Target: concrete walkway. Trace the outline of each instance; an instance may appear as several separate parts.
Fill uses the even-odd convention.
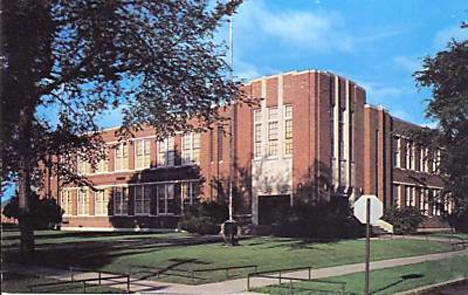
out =
[[[133,278],[131,281],[131,291],[141,293],[176,294],[256,294],[251,292],[246,292],[247,282],[246,278],[213,283],[198,285],[187,285],[146,280],[140,280]],[[432,261],[444,259],[456,256],[468,255],[468,249],[458,251],[448,252],[417,256],[385,260],[371,262],[370,269],[374,270],[418,263],[428,261]],[[20,265],[5,265],[3,270],[17,271],[53,278],[59,280],[70,280],[70,275],[69,271],[56,269],[30,266],[26,269]],[[312,270],[312,278],[322,278],[350,274],[364,271],[364,263],[358,263],[346,265],[315,269]],[[278,279],[255,278],[251,278],[250,284],[251,288],[265,286],[278,283]],[[121,282],[121,284],[117,284],[111,287],[120,288],[126,290],[126,279],[114,280],[106,280],[103,275],[103,285]],[[297,271],[295,272],[285,273],[284,276],[303,278],[308,278],[308,271]],[[74,274],[76,280],[88,278],[97,278],[98,274],[90,272]]]

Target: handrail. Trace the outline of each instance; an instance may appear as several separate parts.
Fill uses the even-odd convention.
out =
[[[256,268],[259,266],[257,265],[246,265],[244,266],[238,266],[224,267],[212,268],[198,269],[194,269],[193,272],[205,272],[210,271],[227,270],[234,269],[251,268]]]

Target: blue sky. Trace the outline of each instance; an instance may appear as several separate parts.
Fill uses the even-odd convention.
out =
[[[367,93],[367,102],[384,106],[395,116],[423,125],[435,125],[424,118],[424,101],[430,94],[428,90],[418,92],[411,74],[421,67],[422,58],[444,49],[451,38],[462,40],[468,38],[468,31],[459,29],[460,22],[468,19],[468,6],[466,1],[448,0],[444,1],[402,0],[383,1],[379,0],[246,0],[234,18],[234,74],[239,79],[249,79],[294,70],[314,69],[327,70],[343,75],[364,87]],[[118,126],[122,120],[119,111],[113,111],[99,119],[102,127]],[[226,26],[220,29],[216,37],[219,40],[226,40],[228,36]],[[14,188],[9,188],[5,195],[10,197]]]

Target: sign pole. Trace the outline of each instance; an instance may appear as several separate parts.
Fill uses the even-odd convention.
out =
[[[370,295],[370,213],[371,201],[369,197],[366,201],[366,244],[365,265],[365,293],[366,295]]]

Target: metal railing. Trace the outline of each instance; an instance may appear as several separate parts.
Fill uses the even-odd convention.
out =
[[[250,291],[251,288],[250,283],[251,278],[258,277],[256,278],[278,279],[278,284],[281,286],[284,280],[289,281],[289,286],[290,292],[292,295],[294,287],[292,281],[308,282],[325,283],[329,284],[340,285],[341,289],[341,294],[345,294],[346,282],[341,282],[333,281],[318,279],[312,279],[311,274],[312,276],[312,267],[308,266],[309,267],[303,267],[287,268],[271,270],[264,271],[252,273],[247,274],[247,291]],[[300,271],[303,270],[308,270],[308,278],[300,278],[288,276],[285,276],[284,273],[288,273],[296,271]],[[278,275],[272,275],[276,273]]]
[[[70,277],[70,281],[64,281],[49,283],[44,283],[27,285],[29,289],[32,293],[36,289],[45,287],[49,287],[65,285],[74,284],[82,284],[83,293],[85,293],[87,287],[89,282],[98,282],[97,285],[101,286],[103,281],[108,280],[112,280],[125,278],[126,280],[123,282],[116,282],[104,285],[109,286],[122,284],[126,284],[126,289],[127,293],[130,293],[130,274],[121,274],[112,272],[96,270],[92,270],[83,268],[73,267],[69,268]],[[97,273],[97,277],[95,278],[82,279],[76,280],[75,277],[75,271],[85,271],[90,272]],[[97,286],[94,284],[89,284],[90,286]]]

